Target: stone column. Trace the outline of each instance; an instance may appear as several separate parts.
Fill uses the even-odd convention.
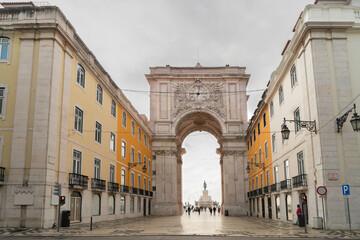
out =
[[[153,215],[179,215],[180,213],[179,209],[178,186],[178,166],[177,147],[173,139],[162,139],[160,140],[154,139],[152,149],[156,159],[154,166],[154,170],[157,178],[153,179],[153,184],[156,188],[156,191],[154,191],[153,203],[153,207],[152,211]]]

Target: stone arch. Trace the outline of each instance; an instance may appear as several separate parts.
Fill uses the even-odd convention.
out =
[[[182,214],[182,156],[185,152],[182,146],[183,140],[191,133],[198,130],[208,132],[216,137],[220,146],[217,152],[220,156],[222,200],[222,209],[227,209],[230,215],[246,215],[247,211],[246,203],[247,199],[245,189],[247,185],[246,162],[246,130],[247,112],[246,103],[247,99],[246,88],[250,75],[246,74],[244,67],[203,67],[198,63],[195,67],[170,67],[172,66],[150,68],[150,74],[145,75],[150,85],[150,102],[150,125],[153,132],[152,140],[153,198],[151,212],[155,215],[177,215]]]

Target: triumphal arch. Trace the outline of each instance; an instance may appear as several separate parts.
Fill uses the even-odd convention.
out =
[[[194,67],[150,67],[150,74],[145,74],[150,86],[150,124],[154,134],[152,146],[153,157],[152,174],[152,179],[154,196],[152,204],[152,215],[178,215],[182,213],[182,155],[186,152],[182,147],[182,143],[186,136],[195,131],[207,131],[216,137],[220,146],[216,153],[220,154],[222,201],[222,210],[228,210],[229,215],[246,215],[247,211],[246,196],[247,191],[246,154],[247,103],[246,88],[250,75],[246,74],[244,67],[224,66],[226,67],[204,67],[198,64]]]

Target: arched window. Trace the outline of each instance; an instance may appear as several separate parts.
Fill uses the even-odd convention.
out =
[[[92,208],[92,214],[93,216],[97,216],[100,215],[101,203],[101,198],[99,194],[95,194],[93,195]]]
[[[109,196],[109,200],[108,211],[109,215],[114,214],[115,214],[115,200],[114,196]]]
[[[10,41],[9,38],[5,37],[0,37],[0,60],[7,60],[8,58],[8,54]]]
[[[77,70],[77,83],[83,88],[85,88],[85,71],[83,67],[79,64],[78,63]]]
[[[97,97],[96,99],[98,103],[102,105],[103,99],[103,90],[99,84],[97,86]]]

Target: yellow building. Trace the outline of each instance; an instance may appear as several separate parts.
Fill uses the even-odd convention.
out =
[[[265,91],[250,121],[247,131],[248,157],[247,158],[248,163],[247,167],[249,183],[248,194],[250,204],[249,209],[251,215],[272,218],[272,207],[270,193],[273,182],[273,178],[271,140],[269,114],[268,104],[264,102]]]
[[[146,215],[150,214],[152,192],[151,181],[151,131],[146,117],[138,113],[82,41],[61,11],[56,7],[48,6],[38,7],[31,3],[3,3],[4,8],[0,10],[0,189],[0,227],[50,227],[56,222],[57,214],[58,196],[53,195],[53,188],[56,181],[62,185],[62,194],[67,200],[60,210],[70,210],[70,221],[75,222],[89,222],[91,217],[96,221],[111,220],[120,218]]]

